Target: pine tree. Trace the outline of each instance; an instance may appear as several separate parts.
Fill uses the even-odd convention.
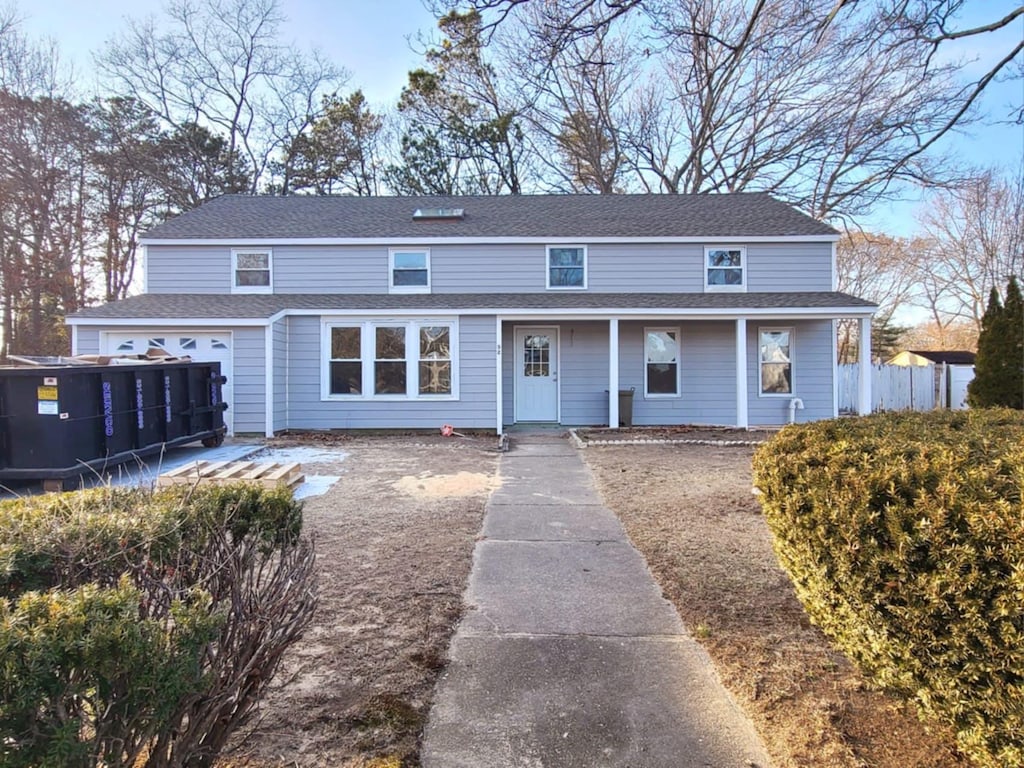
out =
[[[975,377],[968,388],[968,402],[973,407],[1007,407],[1024,410],[1024,300],[1016,278],[1012,277],[1005,291],[1005,304],[1001,303],[998,291],[993,287],[985,313],[982,319],[982,328],[978,341],[978,350],[975,366]]]
[[[1005,357],[1002,346],[1005,335],[1003,331],[1005,317],[998,291],[993,285],[985,312],[982,318],[982,327],[978,340],[978,348],[975,364],[975,376],[968,386],[968,404],[972,407],[990,407],[999,405],[999,393]]]
[[[1006,358],[1007,397],[1006,406],[1024,411],[1024,299],[1017,278],[1013,276],[1008,284],[1003,312],[1005,321],[1007,360]]]

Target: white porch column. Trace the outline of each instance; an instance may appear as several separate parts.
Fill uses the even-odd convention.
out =
[[[860,364],[859,371],[859,386],[858,391],[859,395],[858,410],[859,415],[869,415],[872,411],[872,368],[871,345],[871,317],[862,317],[859,324],[859,360]]]
[[[609,408],[609,428],[616,430],[619,426],[619,403],[618,399],[619,383],[619,318],[610,318],[609,323],[609,370],[608,374]]]
[[[748,406],[747,375],[747,327],[746,318],[740,316],[736,321],[736,427],[745,428],[749,427]]]
[[[502,354],[502,316],[496,316],[495,336],[496,342],[496,381],[495,385],[496,401],[496,434],[500,437],[503,433],[503,377]]]

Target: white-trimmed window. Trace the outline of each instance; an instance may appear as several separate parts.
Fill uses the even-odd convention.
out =
[[[680,390],[680,369],[679,362],[680,346],[679,341],[680,337],[679,328],[645,328],[645,393],[648,398],[679,396]]]
[[[548,246],[546,250],[547,255],[546,284],[547,289],[587,289],[587,250],[585,246]]]
[[[336,325],[328,329],[329,358],[328,367],[328,392],[332,395],[360,395],[362,391],[362,369],[361,326],[346,326]]]
[[[398,320],[343,320],[323,322],[322,342],[325,355],[322,377],[322,399],[457,399],[457,324],[455,320],[439,319],[406,321]]]
[[[746,248],[738,246],[707,246],[705,250],[705,290],[710,292],[715,291],[746,291]]]
[[[272,250],[243,249],[232,250],[232,293],[272,293]]]
[[[759,392],[761,396],[791,396],[793,392],[793,353],[794,333],[792,328],[759,328]]]
[[[390,249],[389,254],[389,292],[394,293],[430,293],[430,252],[426,249]]]

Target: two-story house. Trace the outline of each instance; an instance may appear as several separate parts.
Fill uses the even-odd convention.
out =
[[[771,425],[836,416],[835,321],[855,317],[867,331],[875,305],[834,290],[836,231],[765,194],[708,195],[436,197],[304,197],[224,196],[156,227],[145,236],[145,294],[71,315],[73,353],[138,353],[154,346],[202,360],[219,360],[227,377],[228,425],[235,433],[272,433],[287,429],[477,428],[497,430],[521,422],[618,426],[618,390],[634,390],[633,417],[636,425]],[[870,403],[869,382],[862,377],[861,402]],[[870,350],[870,333],[863,333],[862,355]]]

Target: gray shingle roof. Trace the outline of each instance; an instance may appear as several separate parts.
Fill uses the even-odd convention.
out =
[[[400,295],[366,294],[287,294],[265,295],[177,294],[147,294],[100,306],[84,309],[70,318],[219,319],[264,319],[286,309],[312,310],[326,312],[352,310],[369,312],[407,309],[457,313],[461,310],[528,310],[547,311],[648,309],[652,310],[793,309],[873,308],[875,304],[838,292],[749,293],[677,293],[647,294],[561,292],[555,293],[503,294],[422,294]]]
[[[148,239],[420,238],[424,240],[447,237],[569,238],[700,237],[828,236],[837,234],[834,229],[763,193],[691,195],[554,195],[429,197],[256,196],[234,195],[223,196],[153,228],[144,236]],[[464,219],[413,221],[416,208],[464,208]]]

